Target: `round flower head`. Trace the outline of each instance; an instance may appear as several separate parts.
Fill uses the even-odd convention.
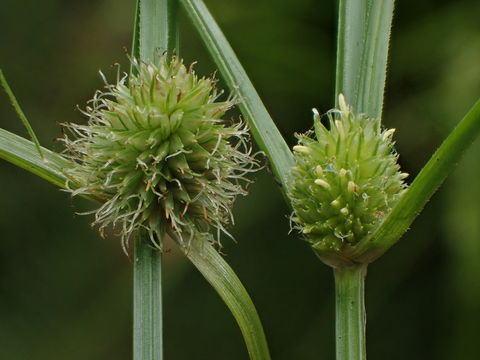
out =
[[[232,99],[216,102],[221,93],[216,90],[214,79],[197,77],[192,68],[186,68],[179,58],[162,56],[158,66],[133,59],[134,75],[120,79],[115,85],[106,85],[106,92],[97,92],[84,113],[88,118],[88,125],[64,124],[71,135],[64,138],[68,156],[75,165],[65,171],[74,195],[86,195],[100,200],[103,204],[95,212],[95,224],[99,225],[101,232],[108,225],[119,226],[124,246],[131,234],[145,228],[155,246],[161,247],[160,240],[165,229],[184,246],[194,238],[212,239],[210,233],[211,227],[217,228],[217,233],[226,232],[224,226],[233,222],[231,207],[236,196],[247,194],[238,182],[245,179],[245,174],[258,168],[258,163],[251,154],[247,129],[243,123],[230,124],[221,118],[234,104]]]
[[[296,164],[292,169],[289,193],[295,214],[292,218],[296,228],[300,230],[318,253],[341,254],[367,236],[378,223],[387,215],[406,187],[403,181],[408,175],[401,172],[397,162],[398,156],[394,151],[392,137],[394,129],[383,130],[379,119],[372,119],[362,114],[356,115],[346,103],[344,97],[339,95],[339,109],[328,111],[328,129],[321,122],[318,112],[314,109],[314,124],[315,140],[310,133],[297,136],[299,144],[293,147]]]

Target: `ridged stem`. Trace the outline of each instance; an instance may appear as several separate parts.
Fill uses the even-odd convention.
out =
[[[394,5],[394,0],[339,0],[336,77],[336,89],[335,98],[342,92],[356,113],[363,113],[374,118],[381,118],[383,105],[389,42]],[[365,332],[364,281],[366,273],[366,266],[340,267],[334,269],[336,289],[336,342],[337,360],[355,360],[366,359]]]
[[[134,295],[133,302],[134,313],[133,336],[133,360],[161,360],[163,357],[163,340],[162,336],[163,330],[162,307],[162,283],[161,260],[161,254],[158,249],[153,248],[145,239],[142,233],[134,242],[134,280],[133,291]]]
[[[367,269],[367,265],[361,265],[352,267],[334,268],[335,285],[336,319],[336,360],[366,360],[366,339],[365,335],[366,325],[366,316],[364,298],[364,286]]]
[[[162,305],[162,276],[161,268],[162,260],[160,251],[152,247],[147,236],[140,234],[134,245],[134,283],[133,288],[134,294],[133,315],[134,319],[133,338],[133,360],[163,360],[163,328]],[[132,55],[140,60],[158,62],[160,54],[166,51],[170,54],[178,45],[177,16],[178,0],[137,0],[133,40]]]

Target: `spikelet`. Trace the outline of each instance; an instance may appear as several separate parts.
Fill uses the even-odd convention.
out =
[[[408,175],[401,172],[397,162],[398,157],[393,148],[394,142],[392,141],[393,129],[383,130],[379,119],[371,119],[364,115],[354,114],[342,95],[339,95],[339,108],[328,112],[328,128],[322,124],[318,112],[314,109],[314,139],[310,133],[297,135],[298,145],[293,147],[296,166],[292,168],[289,186],[289,195],[294,211],[292,218],[295,227],[301,232],[319,254],[323,252],[342,254],[346,247],[355,245],[369,234],[376,225],[384,218],[399,199],[406,188],[404,180]]]
[[[246,125],[241,123],[232,124],[222,119],[226,111],[233,107],[234,101],[230,98],[224,101],[217,101],[221,93],[216,90],[214,78],[200,78],[177,57],[168,60],[166,56],[161,56],[158,66],[133,59],[134,73],[128,80],[126,76],[113,85],[107,85],[105,92],[97,92],[84,113],[88,118],[88,123],[84,125],[71,123],[63,124],[68,133],[63,140],[66,147],[65,155],[76,165],[65,170],[73,195],[87,195],[100,200],[102,204],[95,212],[95,223],[102,233],[106,226],[114,225],[119,230],[124,246],[133,233],[141,229],[147,230],[153,244],[160,248],[164,228],[185,247],[194,237],[215,241],[210,233],[213,227],[219,233],[227,233],[225,226],[234,222],[231,210],[236,195],[247,195],[242,183],[248,182],[244,175],[259,168],[258,162],[252,154]]]

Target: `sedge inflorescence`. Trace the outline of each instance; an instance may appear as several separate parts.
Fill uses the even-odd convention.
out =
[[[179,58],[162,56],[159,60],[159,65],[132,59],[133,75],[119,79],[116,84],[106,86],[106,92],[98,91],[84,112],[88,118],[88,124],[64,124],[69,133],[63,139],[66,146],[66,155],[74,165],[66,170],[68,185],[74,195],[84,195],[96,198],[103,204],[95,211],[95,223],[103,233],[104,228],[111,225],[119,229],[124,245],[133,233],[143,229],[147,231],[153,244],[161,248],[161,239],[165,229],[185,247],[194,238],[213,240],[211,232],[213,226],[218,235],[222,232],[227,233],[225,226],[233,222],[231,209],[236,195],[247,195],[242,183],[249,182],[245,177],[247,173],[258,169],[259,165],[251,151],[247,126],[242,123],[227,122],[222,117],[234,104],[234,99],[218,100],[221,93],[215,87],[215,79],[205,77],[199,78],[192,69],[185,66]]]
[[[343,95],[339,95],[339,108],[327,112],[328,122],[327,127],[323,125],[318,112],[314,110],[314,138],[311,133],[297,135],[298,145],[293,147],[296,166],[292,168],[289,194],[294,211],[292,218],[295,227],[303,233],[305,237],[317,251],[341,253],[347,245],[353,246],[368,235],[371,231],[389,212],[401,196],[406,187],[404,180],[408,175],[401,172],[397,161],[399,156],[394,152],[392,137],[395,129],[382,129],[380,119],[373,119],[361,114],[353,113],[351,107],[347,105]]]

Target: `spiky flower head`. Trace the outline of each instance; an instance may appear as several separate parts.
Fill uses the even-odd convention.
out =
[[[156,246],[161,247],[160,240],[165,229],[185,246],[194,238],[213,239],[209,232],[213,226],[218,233],[226,232],[225,225],[233,222],[231,210],[235,197],[247,193],[240,183],[245,179],[245,174],[258,168],[258,163],[252,155],[246,126],[241,123],[230,123],[221,118],[235,104],[232,99],[217,101],[221,93],[215,89],[215,79],[205,77],[199,78],[191,68],[186,68],[179,58],[162,56],[158,65],[133,59],[133,75],[117,80],[116,84],[106,86],[106,92],[98,91],[84,112],[88,119],[88,124],[64,124],[69,134],[63,139],[66,146],[66,156],[73,160],[74,166],[65,170],[73,195],[85,195],[99,199],[103,203],[95,212],[95,222],[102,232],[106,226],[113,225],[119,228],[124,245],[135,231],[145,229]]]
[[[395,129],[382,129],[380,119],[373,119],[361,114],[354,114],[342,95],[339,95],[339,108],[328,112],[328,126],[323,126],[318,112],[314,110],[314,138],[311,133],[297,135],[298,145],[293,147],[296,166],[291,169],[291,181],[289,185],[289,195],[294,211],[292,218],[296,228],[300,230],[318,254],[338,254],[344,256],[349,247],[354,246],[369,234],[372,230],[389,212],[401,196],[406,187],[404,180],[408,175],[401,172],[397,161],[399,156],[394,152],[392,137]]]

